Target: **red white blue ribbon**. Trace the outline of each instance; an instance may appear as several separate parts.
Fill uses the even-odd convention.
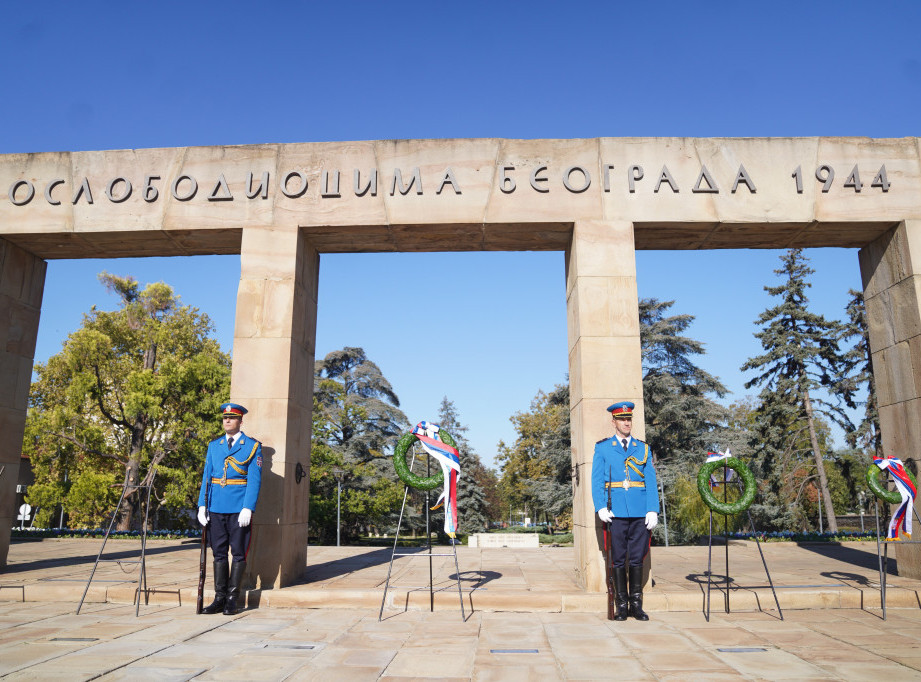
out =
[[[912,527],[912,510],[917,491],[901,460],[897,458],[874,458],[874,464],[885,471],[887,468],[901,497],[901,501],[889,525],[887,532],[887,540],[899,540],[899,527],[901,526],[907,538],[911,539]]]
[[[715,470],[710,476],[710,483],[711,489],[715,488],[721,484],[730,482],[734,478],[735,470],[725,467],[718,476]],[[728,447],[725,452],[718,453],[708,452],[707,463],[732,457],[730,449]]]
[[[441,465],[446,487],[432,509],[436,509],[444,500],[445,510],[444,531],[454,539],[458,526],[457,495],[457,481],[460,471],[459,453],[457,449],[444,442],[439,434],[440,426],[421,420],[411,432],[416,436],[428,454],[436,460]]]

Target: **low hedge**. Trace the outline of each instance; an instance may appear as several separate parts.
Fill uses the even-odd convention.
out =
[[[14,539],[73,538],[105,538],[105,529],[29,528],[20,529],[14,527],[10,536]],[[201,538],[201,529],[191,529],[189,530],[151,530],[147,532],[147,539],[178,539]],[[112,531],[108,539],[140,539],[143,534],[139,531]]]

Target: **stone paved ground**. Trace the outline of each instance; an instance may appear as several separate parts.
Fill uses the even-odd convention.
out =
[[[605,595],[585,593],[578,584],[572,547],[544,547],[531,549],[477,548],[457,547],[457,569],[452,555],[432,559],[436,608],[459,609],[457,570],[467,608],[489,611],[603,611]],[[875,543],[855,542],[838,545],[775,543],[761,545],[782,608],[868,608],[880,605],[879,565]],[[282,589],[249,592],[249,604],[261,607],[328,607],[365,608],[380,607],[390,562],[391,548],[310,546],[302,580]],[[7,567],[0,577],[0,600],[79,602],[101,544],[101,540],[49,540],[12,543]],[[702,611],[705,603],[708,560],[707,546],[653,547],[652,558],[654,585],[647,586],[646,607],[654,611]],[[148,542],[147,575],[150,603],[193,604],[197,587],[199,551],[198,541],[156,541]],[[732,609],[774,609],[774,598],[755,542],[732,542],[729,554]],[[124,563],[101,563],[86,597],[88,603],[132,603],[137,585],[137,566],[128,562],[139,556],[139,541],[109,541],[104,555]],[[429,561],[424,557],[396,557],[386,608],[429,609]],[[887,606],[901,608],[921,608],[921,581],[897,576],[895,560],[888,559]],[[714,578],[724,584],[726,571],[726,547],[713,548],[712,567]],[[711,609],[723,608],[721,593],[711,594]],[[450,552],[444,546],[435,552]]]
[[[78,616],[70,604],[38,602],[0,604],[0,680],[176,680],[321,680],[325,682],[387,679],[526,680],[783,680],[921,680],[921,619],[916,611],[892,610],[886,622],[876,613],[853,609],[790,610],[783,621],[768,613],[714,614],[708,624],[698,613],[653,613],[650,622],[609,622],[601,614],[476,612],[463,621],[456,612],[407,611],[388,615],[379,623],[376,609],[256,609],[232,617],[195,615],[188,607],[146,606],[138,618],[130,605],[92,604]]]
[[[879,577],[875,543],[810,546],[771,543],[763,548],[784,614],[779,619],[756,546],[749,542],[730,545],[731,613],[725,613],[721,593],[714,593],[709,623],[703,613],[707,547],[653,548],[654,586],[646,590],[650,622],[609,622],[604,616],[605,596],[581,592],[576,582],[571,547],[516,550],[458,548],[458,559],[467,619],[460,617],[454,557],[434,558],[435,610],[430,612],[428,590],[413,589],[428,582],[428,561],[423,558],[396,559],[393,588],[380,623],[378,617],[391,551],[349,547],[310,547],[303,580],[291,587],[250,593],[250,608],[235,617],[194,615],[198,549],[194,542],[160,541],[149,543],[148,584],[154,591],[135,617],[136,566],[105,564],[99,571],[79,616],[75,611],[100,544],[97,539],[13,543],[8,567],[0,577],[0,679],[262,680],[465,679],[488,680],[618,679],[637,680],[738,679],[921,680],[921,582],[897,576],[890,560],[887,619],[879,607]],[[130,543],[110,543],[108,555],[129,562],[137,553]],[[725,574],[725,547],[715,548],[712,567],[716,578]]]

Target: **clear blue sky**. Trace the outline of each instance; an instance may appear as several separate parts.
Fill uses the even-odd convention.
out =
[[[470,137],[567,138],[635,136],[917,136],[921,117],[921,3],[671,3],[561,2],[379,3],[100,3],[44,2],[9,5],[0,24],[0,60],[5,74],[0,115],[0,153],[381,139]],[[489,462],[498,441],[515,439],[509,416],[528,407],[535,394],[565,380],[567,367],[562,253],[324,255],[321,266],[318,356],[346,345],[362,346],[390,379],[410,420],[433,419],[443,394],[455,401],[475,449]],[[676,301],[673,311],[697,316],[690,333],[708,346],[699,364],[722,379],[737,400],[746,394],[739,365],[759,351],[753,321],[770,303],[762,286],[776,284],[777,251],[713,251],[705,252],[641,252],[637,255],[639,295]],[[101,269],[173,285],[186,302],[210,313],[225,351],[231,349],[239,260],[232,256],[195,259],[50,261],[36,359],[54,354],[91,305],[116,306],[95,280]],[[810,251],[816,273],[810,295],[817,312],[842,318],[848,289],[861,286],[855,250]],[[451,335],[443,338],[423,337],[407,322],[423,290],[431,293],[423,302],[454,322]]]

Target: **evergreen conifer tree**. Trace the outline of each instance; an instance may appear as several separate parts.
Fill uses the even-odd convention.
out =
[[[314,418],[311,454],[311,527],[328,541],[335,533],[337,482],[332,472],[336,466],[344,470],[341,507],[341,524],[346,538],[382,525],[396,524],[403,492],[389,457],[401,435],[409,429],[409,421],[399,407],[399,399],[379,367],[369,359],[362,348],[347,347],[328,354],[315,364]],[[404,519],[404,526],[412,525],[418,514],[410,512]]]
[[[768,293],[781,299],[780,303],[762,313],[756,321],[762,328],[756,335],[766,353],[747,360],[741,368],[742,372],[752,370],[761,372],[745,384],[746,388],[762,386],[756,429],[759,439],[761,476],[771,475],[779,457],[794,452],[802,424],[812,453],[829,532],[837,532],[837,525],[824,462],[824,451],[819,442],[817,415],[821,414],[845,427],[846,432],[853,429],[840,403],[853,407],[852,391],[840,381],[844,361],[838,343],[843,330],[841,324],[809,311],[806,290],[811,285],[807,280],[813,271],[801,249],[791,249],[781,256],[782,267],[774,271],[786,280],[780,286],[764,288]],[[839,390],[835,404],[821,396],[820,388]]]
[[[643,375],[643,393],[645,409],[646,439],[658,461],[673,462],[702,455],[719,445],[729,411],[710,397],[723,397],[728,391],[720,380],[694,364],[692,357],[704,354],[703,343],[683,335],[695,318],[690,314],[667,315],[674,302],[650,298],[641,300],[639,304]]]
[[[656,537],[664,541],[671,507],[680,512],[669,529],[670,542],[674,539],[681,541],[696,537],[703,522],[690,523],[686,520],[695,514],[700,515],[701,502],[696,490],[696,472],[708,452],[727,445],[729,434],[725,427],[729,411],[713,399],[725,396],[727,390],[720,380],[696,365],[693,358],[706,352],[702,343],[683,334],[695,319],[689,314],[669,315],[673,302],[647,298],[639,301],[640,332],[643,367],[643,392],[645,409],[646,439],[655,460],[663,502],[663,522],[655,531]]]
[[[848,445],[853,448],[858,448],[873,456],[880,456],[882,452],[875,382],[872,368],[863,292],[849,290],[850,298],[846,310],[848,319],[845,324],[843,338],[847,340],[853,340],[853,345],[844,355],[843,381],[845,390],[856,391],[862,386],[866,386],[867,394],[863,416],[856,429],[845,435]]]

